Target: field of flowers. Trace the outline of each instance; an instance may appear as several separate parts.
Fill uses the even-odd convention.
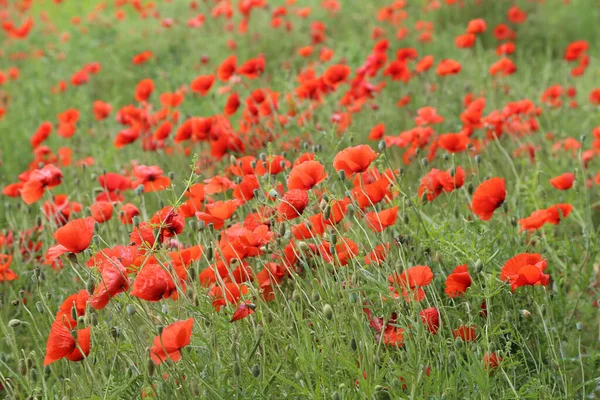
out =
[[[600,4],[593,0],[0,0],[0,189],[0,399],[232,399],[236,398],[393,399],[551,399],[600,398],[600,61]]]

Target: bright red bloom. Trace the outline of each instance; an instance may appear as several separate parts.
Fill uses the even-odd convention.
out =
[[[522,286],[547,285],[551,276],[543,273],[547,266],[547,261],[536,253],[523,253],[509,259],[504,265],[501,270],[500,279],[509,282],[513,291],[517,288]]]
[[[111,298],[129,289],[130,285],[130,281],[126,269],[122,264],[117,257],[111,257],[102,259],[99,267],[101,275],[100,283],[98,284],[89,300],[89,303],[91,307],[98,310],[105,308]]]
[[[290,220],[296,218],[301,215],[308,204],[309,200],[307,191],[299,189],[291,189],[284,195],[279,204],[277,211],[280,216],[281,220]]]
[[[177,287],[170,274],[164,267],[158,264],[145,264],[138,274],[132,286],[131,295],[148,301],[154,302],[171,297],[175,299],[177,298]]]
[[[492,218],[494,211],[503,204],[506,196],[505,180],[503,178],[495,177],[483,182],[478,186],[473,194],[471,206],[472,210],[481,220],[486,221]]]
[[[453,335],[455,339],[460,338],[464,341],[468,342],[475,341],[477,336],[476,330],[477,326],[470,326],[462,325],[455,329],[453,331]]]
[[[471,286],[472,282],[471,278],[468,272],[468,269],[466,264],[456,267],[453,271],[447,278],[445,284],[446,285],[445,292],[450,298],[454,298],[459,296],[465,293],[466,289]]]
[[[366,214],[368,225],[373,231],[378,232],[382,232],[386,228],[395,224],[398,214],[398,206],[378,212],[371,212]]]
[[[441,148],[451,153],[456,153],[461,152],[467,150],[467,147],[470,141],[469,137],[461,133],[449,133],[438,136],[438,143]]]
[[[12,262],[12,255],[0,254],[0,282],[16,280],[18,278],[15,272],[9,269]]]
[[[66,253],[80,253],[89,247],[94,233],[95,221],[91,216],[86,218],[76,219],[57,229],[53,236],[59,244],[48,249],[47,255],[50,260]]]
[[[419,314],[421,317],[422,321],[426,326],[429,331],[433,334],[436,335],[440,325],[440,315],[438,309],[434,307],[430,307],[432,308],[427,308],[421,311]]]
[[[345,172],[347,177],[351,177],[356,173],[361,173],[367,170],[373,161],[378,157],[378,153],[372,150],[371,146],[365,145],[358,145],[358,146],[346,148],[338,153],[334,158],[333,165],[338,172],[342,170]]]
[[[176,362],[181,359],[181,349],[187,346],[191,343],[191,337],[193,328],[194,320],[191,318],[184,321],[178,321],[165,327],[160,335],[155,337],[153,342],[153,346],[150,350],[150,354],[152,361],[156,364],[160,364],[168,359]]]
[[[252,315],[255,311],[256,305],[252,303],[248,302],[245,302],[241,303],[233,314],[231,319],[230,322],[234,322],[242,319],[248,317],[246,316]]]
[[[555,188],[559,190],[566,190],[570,189],[573,185],[575,179],[575,175],[572,173],[565,173],[561,175],[560,175],[549,180],[550,184]]]
[[[294,189],[309,190],[325,180],[328,176],[323,165],[317,161],[309,160],[293,167],[288,177],[287,182],[288,189]]]
[[[171,182],[170,178],[163,176],[163,170],[157,166],[153,166],[137,165],[132,172],[137,179],[131,183],[131,187],[135,188],[141,185],[144,187],[144,192],[152,192],[165,190],[166,188],[170,186]]]
[[[430,284],[433,278],[433,274],[431,270],[428,266],[414,266],[399,274],[395,273],[387,278],[390,284],[398,285],[402,290],[404,296],[407,301],[413,300],[420,301],[424,299],[425,294],[422,288]],[[395,295],[397,292],[395,287],[390,287],[391,292]]]
[[[79,361],[83,359],[89,354],[90,348],[90,327],[78,330],[76,334],[77,340],[74,339],[69,330],[62,321],[56,320],[52,325],[46,346],[46,354],[44,360],[44,367],[63,358],[66,358],[72,361]],[[83,353],[79,350],[83,350]]]
[[[193,92],[198,93],[203,96],[204,96],[209,92],[212,87],[215,80],[214,74],[209,74],[211,75],[199,76],[197,77],[191,82],[190,87]]]
[[[486,353],[483,358],[483,361],[485,369],[488,370],[497,368],[502,361],[502,358],[495,353]]]

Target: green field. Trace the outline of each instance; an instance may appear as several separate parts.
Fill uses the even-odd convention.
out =
[[[600,2],[596,0],[105,0],[0,0],[0,183],[4,208],[0,215],[0,399],[264,398],[401,399],[594,399],[600,397],[600,195]]]

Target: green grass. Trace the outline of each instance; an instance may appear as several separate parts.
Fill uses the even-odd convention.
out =
[[[442,5],[441,9],[425,12],[426,2],[407,1],[405,26],[412,32],[403,40],[394,39],[397,27],[376,20],[377,11],[391,1],[341,1],[341,12],[333,14],[323,9],[320,0],[297,1],[285,18],[294,24],[291,32],[270,27],[271,12],[284,1],[252,11],[247,34],[236,32],[242,18],[234,1],[233,32],[225,30],[226,20],[210,18],[213,2],[199,2],[194,12],[185,0],[155,1],[161,18],[141,18],[128,4],[125,21],[115,21],[113,1],[91,23],[86,18],[98,1],[65,0],[60,6],[48,0],[35,2],[30,12],[36,24],[27,40],[4,39],[0,71],[17,65],[21,77],[0,87],[10,97],[6,114],[0,122],[0,187],[16,181],[33,159],[29,139],[42,121],[57,122],[57,114],[71,107],[81,111],[75,136],[66,140],[53,132],[45,144],[55,153],[62,145],[71,147],[74,161],[93,156],[94,165],[62,167],[64,181],[29,207],[19,198],[3,197],[0,231],[14,234],[14,243],[0,247],[0,253],[13,255],[11,268],[20,278],[0,284],[0,394],[9,399],[134,399],[146,394],[159,398],[403,398],[420,399],[507,398],[548,399],[598,398],[600,394],[599,310],[596,303],[599,274],[597,158],[585,166],[580,155],[594,146],[593,128],[600,125],[599,107],[588,102],[589,91],[600,86],[598,58],[600,38],[598,1],[584,0],[534,2],[524,1],[464,1],[464,7]],[[235,304],[214,310],[208,288],[201,286],[197,276],[219,257],[221,232],[189,218],[177,240],[185,246],[203,245],[204,253],[188,270],[186,289],[177,300],[144,301],[126,292],[113,297],[104,310],[87,307],[77,329],[91,326],[91,351],[80,363],[62,359],[44,368],[47,338],[59,306],[70,294],[101,285],[100,272],[84,264],[99,249],[129,244],[132,226],[119,223],[117,206],[112,220],[98,226],[90,248],[75,257],[62,257],[64,269],[54,271],[45,261],[46,250],[57,243],[52,236],[57,226],[42,215],[42,203],[61,193],[84,207],[70,219],[86,217],[100,188],[96,178],[104,172],[131,172],[133,162],[159,166],[172,177],[172,188],[154,193],[125,192],[125,200],[142,211],[136,223],[149,220],[156,211],[167,205],[179,206],[189,184],[228,173],[232,157],[284,154],[291,163],[308,150],[325,166],[329,178],[309,193],[310,202],[302,217],[289,222],[272,219],[274,237],[261,255],[244,259],[256,274],[270,262],[282,262],[282,251],[292,240],[291,227],[328,208],[326,199],[344,199],[354,184],[339,177],[332,164],[338,151],[366,142],[382,154],[371,165],[381,171],[397,169],[392,198],[362,212],[355,204],[341,222],[301,246],[351,239],[359,245],[359,254],[343,267],[306,253],[296,264],[293,274],[274,287],[275,301],[264,301],[256,282],[248,282],[249,293],[243,298],[256,304],[256,313],[230,324]],[[346,63],[355,74],[377,42],[370,37],[375,26],[385,28],[392,61],[398,48],[414,47],[421,56],[434,55],[434,68],[404,84],[378,74],[369,81],[388,85],[353,115],[348,129],[339,134],[330,116],[345,110],[338,102],[351,86],[347,83],[323,97],[323,103],[297,102],[300,113],[311,108],[312,118],[301,127],[294,118],[283,128],[264,116],[249,130],[252,138],[269,131],[272,142],[212,160],[206,143],[173,144],[173,132],[166,143],[177,151],[143,151],[139,141],[117,150],[112,144],[122,127],[115,119],[117,109],[135,103],[134,88],[141,79],[152,78],[156,88],[148,103],[159,109],[158,95],[188,85],[196,76],[212,73],[226,57],[235,53],[239,63],[263,53],[267,63],[262,77],[235,85],[243,104],[230,121],[236,132],[240,130],[245,99],[257,88],[280,92],[278,114],[286,115],[290,109],[285,96],[296,92],[298,74],[310,65],[319,77],[331,64]],[[486,143],[478,155],[469,151],[448,155],[442,148],[430,162],[425,148],[406,166],[402,159],[404,149],[380,147],[366,137],[377,122],[386,124],[386,135],[395,136],[415,127],[414,118],[421,107],[432,106],[446,119],[434,127],[436,134],[460,131],[464,95],[470,92],[486,96],[485,116],[513,101],[529,99],[542,108],[537,132],[521,137],[508,134]],[[497,60],[492,27],[504,21],[513,2],[529,13],[527,21],[517,27],[516,74],[499,79],[489,76],[489,66]],[[513,291],[500,278],[501,267],[511,257],[525,252],[542,254],[552,281],[546,286],[526,286]],[[148,350],[163,326],[193,317],[193,335],[179,362],[151,363]],[[435,275],[422,302],[391,298],[387,277],[416,265],[428,265]],[[469,210],[473,189],[490,177],[505,177],[508,196],[489,222],[482,221]],[[466,171],[465,186],[429,202],[418,198],[419,181],[433,168],[447,170],[459,166]],[[188,92],[180,108],[181,122],[191,116],[206,117],[221,113],[227,97],[217,91],[224,83],[218,81],[205,98]],[[573,204],[573,212],[558,225],[548,225],[532,233],[519,233],[518,220],[557,203]],[[314,20],[326,23],[325,46],[336,51],[330,62],[298,57],[297,49],[311,44],[310,28]],[[404,346],[387,346],[370,325],[364,309],[387,321],[394,312],[399,316],[395,324],[404,330]],[[589,41],[590,66],[584,76],[575,79],[568,74],[573,66],[562,59],[567,44],[575,40]],[[576,88],[579,107],[554,109],[540,103],[543,90],[554,84]],[[90,62],[100,62],[103,69],[86,84],[55,95],[50,89]],[[465,295],[451,300],[444,291],[446,277],[461,264],[467,264],[473,282]],[[489,27],[472,49],[456,50],[454,40],[472,18],[485,18]],[[378,234],[368,228],[364,213],[399,206],[397,223]],[[263,206],[277,208],[280,201],[261,195],[239,207],[227,224],[242,223],[247,215]],[[381,243],[391,243],[390,255],[380,266],[367,265],[363,258]],[[445,57],[460,61],[463,70],[456,76],[439,78],[435,66]],[[419,313],[430,306],[440,310],[440,328],[435,336],[427,330]],[[575,172],[575,185],[568,191],[556,191],[547,180],[565,172]],[[30,239],[41,247],[31,255],[22,251],[19,234],[42,224],[43,228]],[[259,177],[261,193],[286,184],[289,168],[279,175]],[[418,19],[434,23],[433,42],[420,43],[414,28]],[[470,342],[454,339],[452,331],[461,325],[477,325],[477,340]],[[113,104],[110,118],[96,122],[91,111],[95,99]],[[553,143],[566,138],[581,140],[582,148],[574,153],[552,150]],[[524,143],[538,146],[535,163],[512,153]],[[10,60],[11,52],[44,50],[44,57]],[[143,65],[133,66],[130,58],[149,49],[156,57]],[[202,12],[207,20],[199,30],[186,27],[187,20]],[[484,354],[495,353],[503,359],[497,368],[485,368]],[[151,249],[167,266],[167,244]],[[42,12],[58,27],[54,33],[45,33]],[[292,11],[310,5],[310,17],[301,19]],[[410,93],[410,105],[398,109],[395,102]],[[216,201],[233,198],[231,191],[210,196]],[[170,30],[161,27],[162,17],[177,21]],[[485,129],[477,129],[472,138],[485,139]],[[210,160],[191,171],[197,157]],[[228,38],[237,41],[237,50],[227,48]],[[10,18],[21,21],[12,7],[8,9]],[[81,26],[70,23],[73,16],[81,16]],[[70,33],[70,41],[61,42],[61,33]],[[488,315],[480,314],[485,300]]]

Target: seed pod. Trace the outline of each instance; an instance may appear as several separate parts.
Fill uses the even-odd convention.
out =
[[[583,325],[582,322],[577,322],[576,324],[576,328],[580,333],[583,329]]]
[[[258,378],[260,376],[261,372],[260,366],[258,364],[254,364],[252,367],[251,372],[252,370],[252,375],[256,378]]]
[[[354,351],[356,351],[358,349],[358,345],[356,340],[353,337],[350,341],[350,348]]]
[[[15,328],[21,325],[21,321],[17,319],[11,319],[8,324],[9,327],[14,328]]]
[[[329,320],[333,319],[334,313],[333,309],[332,308],[329,304],[325,304],[322,310],[325,317]]]

